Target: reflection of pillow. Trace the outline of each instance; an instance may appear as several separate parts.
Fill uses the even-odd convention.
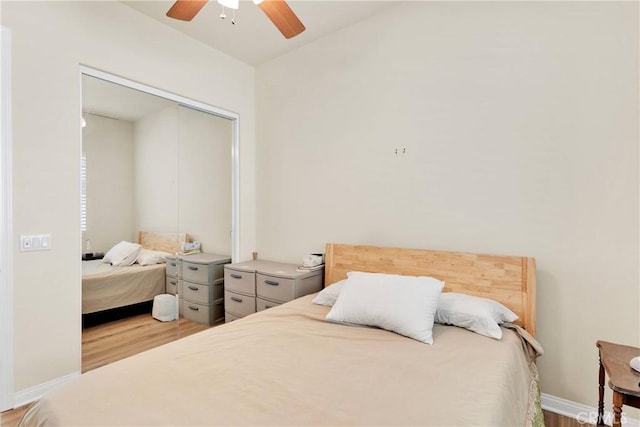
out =
[[[314,298],[312,302],[316,304],[328,306],[333,306],[341,291],[344,284],[348,280],[344,279],[337,282],[325,288]]]
[[[448,324],[465,328],[482,335],[497,339],[501,339],[502,335],[502,331],[498,324],[508,322],[512,322],[518,319],[517,315],[503,305],[490,299],[483,298],[457,293],[446,292],[441,295],[437,313],[436,311],[435,322],[439,323]]]
[[[121,241],[109,250],[105,255],[102,262],[109,263],[115,266],[130,266],[135,262],[140,249],[140,245],[125,241]]]
[[[136,261],[139,265],[143,265],[160,264],[166,262],[166,257],[173,255],[169,253],[161,251],[156,251],[143,248],[140,248],[139,254],[137,256]]]
[[[380,327],[417,340],[429,344],[433,343],[432,330],[434,316],[437,308],[439,295],[445,283],[430,277],[419,277],[374,273],[350,272],[335,303],[326,318],[331,321]]]

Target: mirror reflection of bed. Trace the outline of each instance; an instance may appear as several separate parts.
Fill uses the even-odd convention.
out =
[[[176,262],[171,258],[181,251],[181,244],[190,242],[187,233],[164,233],[140,232],[137,243],[122,241],[115,245],[104,258],[92,260],[83,260],[82,298],[83,326],[87,327],[120,317],[128,311],[133,313],[150,311],[154,298],[167,292],[167,283],[166,262]]]
[[[82,297],[83,333],[83,372],[99,367],[103,365],[208,328],[212,325],[193,322],[183,318],[171,321],[160,321],[152,316],[154,298],[159,295],[166,295],[166,267],[167,257],[174,257],[181,249],[181,244],[190,241],[187,233],[168,233],[140,232],[136,243],[123,241],[118,243],[106,253],[106,258],[83,260]],[[173,313],[177,313],[176,306]]]
[[[160,263],[141,264],[135,260],[129,265],[114,266],[103,256],[122,242],[141,246],[141,250],[158,251],[175,255],[184,241],[199,241],[204,252],[230,255],[232,251],[232,195],[232,125],[230,120],[147,93],[83,74],[83,140],[81,170],[82,174],[83,297],[82,306],[83,330],[83,372],[210,327],[184,318],[163,322],[152,317],[153,301],[156,295],[166,294],[166,265],[164,257]]]

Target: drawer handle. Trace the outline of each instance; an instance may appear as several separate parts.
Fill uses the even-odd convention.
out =
[[[194,311],[199,311],[199,308],[194,306],[189,305],[188,308]]]
[[[198,269],[198,267],[192,266],[188,266],[188,267],[190,270],[197,271]]]
[[[265,309],[269,309],[274,307],[275,306],[269,305],[265,305]]]
[[[265,284],[271,285],[274,286],[278,286],[279,284],[279,282],[270,280],[264,280]]]
[[[177,285],[177,282],[173,280],[171,280],[170,283],[172,285]]]
[[[231,277],[235,279],[241,279],[242,277],[242,275],[236,274],[232,274],[234,273],[230,274]]]
[[[174,267],[177,265],[175,262],[170,262],[170,265]]]
[[[192,286],[188,286],[189,289],[193,291],[198,291],[199,289],[199,288]]]
[[[240,298],[234,297],[229,298],[233,301],[240,303],[242,303],[243,300]]]

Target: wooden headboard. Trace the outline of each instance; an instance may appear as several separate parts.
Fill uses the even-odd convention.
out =
[[[143,248],[153,250],[168,252],[172,254],[181,251],[181,244],[184,243],[189,242],[189,237],[187,233],[167,233],[147,232],[139,231],[138,242]]]
[[[535,259],[528,257],[483,255],[469,253],[447,252],[417,249],[408,249],[328,243],[326,247],[325,260],[325,287],[347,277],[348,271],[359,271],[434,277],[445,282],[444,292],[456,292],[493,299],[506,306],[519,316],[518,324],[535,337],[536,304]]]

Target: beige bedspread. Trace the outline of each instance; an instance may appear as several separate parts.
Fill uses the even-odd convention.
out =
[[[99,260],[83,261],[82,298],[82,313],[85,314],[113,308],[120,307],[151,300],[156,296],[165,292],[166,272],[166,264],[158,264],[143,266],[136,264],[126,267],[114,267]]]
[[[505,330],[503,339],[498,341],[455,327],[438,325],[434,327],[434,345],[429,345],[379,329],[333,324],[323,320],[329,308],[310,303],[311,295],[281,306],[267,310],[238,321],[211,329],[87,373],[45,396],[26,415],[22,425],[109,426],[188,426],[305,425],[520,426],[525,425],[532,378],[520,340],[514,331]]]

